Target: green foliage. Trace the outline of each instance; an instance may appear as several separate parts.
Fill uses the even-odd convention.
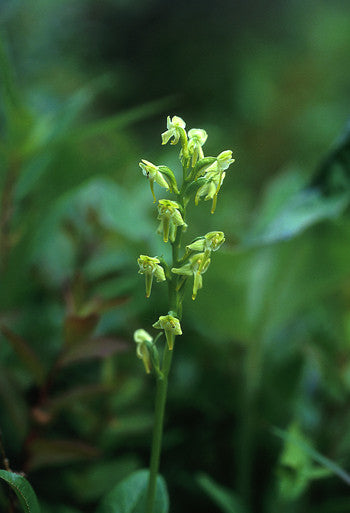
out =
[[[213,479],[208,476],[204,474],[200,474],[197,479],[200,486],[220,509],[222,511],[225,513],[243,513],[246,511],[241,502],[233,492],[224,488],[216,483]]]
[[[312,459],[310,453],[313,449],[310,449],[306,440],[297,424],[292,424],[285,436],[285,445],[280,457],[279,466],[280,479],[279,480],[279,489],[282,499],[287,500],[294,500],[300,497],[305,491],[311,481],[315,479],[319,479],[330,475],[330,470],[313,465]]]
[[[140,470],[132,474],[119,483],[103,500],[96,513],[145,513],[146,494],[149,476],[148,470]],[[158,475],[156,494],[154,506],[154,513],[168,513],[169,509],[169,501],[166,486],[162,477]]]
[[[153,163],[168,162],[163,171],[168,184],[181,181],[176,170],[177,155],[166,147],[157,149],[153,136],[163,128],[163,117],[176,111],[190,123],[208,127],[207,153],[212,155],[230,146],[238,160],[226,177],[214,216],[209,216],[209,203],[187,204],[191,223],[183,237],[188,246],[198,234],[223,229],[227,242],[213,258],[195,302],[185,298],[186,315],[178,341],[170,386],[162,468],[172,498],[172,511],[210,513],[222,503],[209,500],[195,480],[199,470],[211,477],[209,486],[230,499],[240,497],[249,513],[342,513],[349,511],[348,489],[339,472],[350,466],[350,418],[347,407],[350,389],[349,224],[349,152],[348,109],[349,4],[342,2],[273,2],[273,9],[241,1],[213,3],[190,0],[185,5],[135,1],[63,2],[5,0],[0,6],[0,345],[0,425],[6,457],[13,468],[24,471],[35,490],[45,513],[93,513],[102,497],[126,475],[147,465],[154,407],[151,386],[135,363],[131,331],[154,322],[164,307],[164,283],[153,287],[152,303],[144,301],[144,286],[135,263],[140,251],[170,261],[160,239],[151,239],[156,213],[135,163],[145,154]],[[300,428],[298,444],[283,430],[283,444],[269,432],[271,424],[286,429],[295,421]],[[188,185],[188,196],[208,188],[202,176]],[[322,479],[303,478],[304,472],[323,468],[332,473]],[[8,513],[7,486],[0,486],[0,510]],[[291,465],[280,465],[285,456]],[[281,498],[281,486],[288,494]]]
[[[313,225],[320,222],[339,218],[349,205],[350,197],[349,188],[330,196],[324,196],[321,191],[309,188],[298,172],[290,172],[277,178],[269,187],[262,206],[257,215],[257,220],[251,231],[247,233],[243,244],[250,245],[265,245],[295,237]]]
[[[40,509],[37,498],[31,486],[27,480],[22,476],[13,472],[6,471],[4,470],[0,470],[0,478],[6,482],[12,489],[15,493],[18,498],[20,505],[24,513],[40,513]]]
[[[341,467],[322,455],[310,446],[307,439],[303,435],[298,425],[294,423],[289,428],[287,432],[278,429],[274,429],[274,433],[285,441],[284,449],[280,457],[280,471],[281,475],[279,483],[281,496],[285,499],[294,499],[299,497],[305,490],[311,480],[323,478],[335,474],[347,484],[350,485],[350,475],[345,472]],[[313,461],[320,465],[314,465]]]

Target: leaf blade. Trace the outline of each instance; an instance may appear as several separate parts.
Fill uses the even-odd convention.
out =
[[[218,507],[225,513],[245,513],[246,510],[234,493],[233,491],[225,489],[225,488],[217,484],[212,478],[205,474],[200,473],[197,477],[197,481],[200,486]]]
[[[97,510],[97,513],[145,513],[146,496],[149,476],[149,470],[140,470],[133,473],[121,482],[105,497]],[[165,481],[160,475],[157,479],[156,501],[155,499],[154,513],[168,513],[169,509],[169,501]]]
[[[0,470],[0,478],[4,480],[15,492],[19,500],[20,504],[22,508],[25,513],[40,513],[40,507],[35,493],[33,489],[29,483],[24,477],[19,475],[15,473],[4,470]]]
[[[276,427],[272,427],[272,433],[283,440],[293,443],[302,449],[315,461],[332,472],[345,482],[346,484],[350,485],[350,475],[337,464],[328,458],[324,456],[303,441],[293,436],[281,429]]]

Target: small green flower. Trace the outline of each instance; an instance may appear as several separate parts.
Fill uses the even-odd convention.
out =
[[[176,335],[182,335],[181,325],[179,319],[171,315],[164,316],[160,316],[158,321],[152,325],[155,328],[164,330],[166,337],[169,350],[173,350],[174,342]]]
[[[136,354],[138,358],[142,360],[147,374],[151,373],[151,358],[149,350],[146,343],[153,343],[153,337],[149,333],[142,329],[139,329],[134,332],[134,340],[137,345]]]
[[[158,229],[158,233],[162,233],[164,242],[168,242],[169,238],[171,242],[175,241],[176,234],[178,226],[183,226],[184,228],[188,227],[184,221],[180,212],[180,206],[177,202],[165,199],[163,199],[158,201],[158,219],[161,221]]]
[[[170,144],[176,145],[181,137],[182,136],[186,136],[185,130],[186,125],[185,121],[181,118],[177,116],[173,116],[172,119],[168,115],[167,120],[167,130],[161,134],[162,140],[163,145],[167,144],[170,139],[173,138]]]
[[[192,274],[194,278],[192,298],[195,301],[198,290],[202,288],[202,276],[207,270],[211,261],[209,257],[206,253],[198,253],[190,258],[188,263],[179,268],[172,268],[170,272],[187,277],[185,276],[192,276]]]
[[[154,192],[154,182],[155,182],[162,187],[169,191],[170,186],[160,170],[160,167],[155,165],[148,161],[144,159],[138,164],[141,168],[144,175],[149,179],[151,191],[155,202],[156,202],[156,198]]]
[[[212,199],[213,200],[211,213],[215,213],[218,193],[225,177],[225,171],[234,161],[231,150],[226,150],[221,152],[213,163],[208,166],[203,167],[197,177],[202,176],[206,179],[206,182],[199,188],[195,197],[195,204],[198,205],[199,199],[204,196],[205,201]]]
[[[208,172],[203,176],[208,180],[204,184],[200,186],[196,194],[195,199],[195,205],[198,205],[199,200],[204,196],[204,201],[213,200],[212,205],[211,211],[212,215],[215,211],[217,202],[217,196],[222,184],[225,177],[225,171],[220,175],[217,174],[217,172]]]
[[[205,130],[201,129],[191,129],[188,133],[189,140],[188,145],[188,150],[190,155],[192,155],[192,167],[194,167],[197,161],[205,157],[202,148],[206,141],[208,136]]]
[[[225,241],[225,237],[223,232],[219,231],[208,232],[205,236],[199,238],[189,245],[186,246],[186,248],[192,251],[198,251],[208,253],[212,251],[217,251]]]
[[[153,276],[156,278],[157,282],[161,282],[166,280],[164,269],[159,265],[160,261],[157,257],[150,257],[145,255],[141,255],[138,259],[139,269],[139,274],[145,274],[146,290],[146,297],[148,298],[150,297],[153,280]]]
[[[217,158],[217,162],[218,170],[221,171],[225,171],[231,164],[232,163],[236,161],[232,157],[232,151],[230,150],[225,150],[219,154]]]

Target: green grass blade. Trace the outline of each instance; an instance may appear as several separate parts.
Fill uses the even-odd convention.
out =
[[[321,465],[326,468],[341,479],[347,484],[350,485],[350,475],[337,464],[328,458],[324,456],[317,451],[301,440],[289,434],[285,431],[276,427],[272,427],[272,433],[283,440],[288,442],[293,443],[306,452],[313,460]]]

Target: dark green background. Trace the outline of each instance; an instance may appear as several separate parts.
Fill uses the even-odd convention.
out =
[[[178,170],[178,147],[161,147],[160,133],[166,129],[166,115],[180,115],[189,127],[203,128],[210,134],[204,150],[207,156],[232,148],[236,160],[227,173],[214,217],[210,213],[210,203],[191,204],[185,243],[211,230],[224,230],[227,242],[213,258],[196,302],[185,300],[182,338],[178,337],[170,386],[161,471],[168,484],[172,512],[348,512],[350,505],[348,486],[332,473],[323,477],[311,447],[345,469],[349,467],[350,319],[349,135],[334,151],[349,118],[350,4],[344,1],[140,1],[4,1],[0,3],[1,52],[0,149],[1,225],[0,326],[0,423],[5,450],[13,470],[26,470],[46,513],[90,512],[113,485],[134,470],[148,465],[154,389],[134,354],[133,331],[140,326],[148,330],[164,309],[165,284],[156,286],[149,301],[145,301],[143,278],[136,273],[138,254],[160,254],[165,251],[156,230],[156,212],[148,186],[137,164],[143,158]],[[215,485],[204,474],[226,488],[225,507],[213,497]],[[53,362],[75,344],[75,353],[59,367]],[[273,432],[274,425],[285,431],[282,439]],[[5,488],[0,505],[6,511]]]

